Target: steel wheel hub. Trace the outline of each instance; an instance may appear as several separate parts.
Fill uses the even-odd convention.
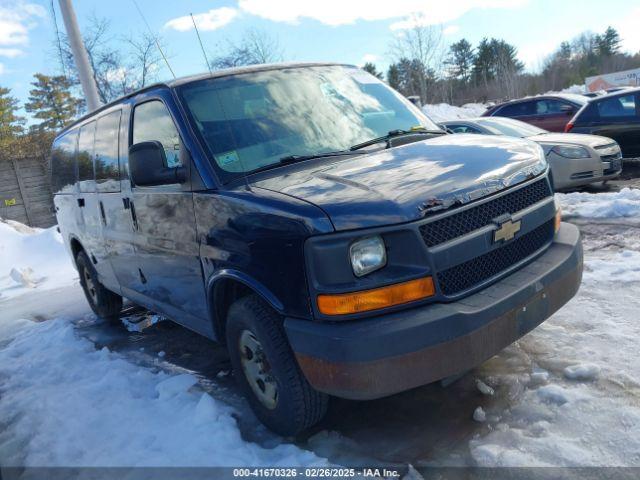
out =
[[[86,288],[86,289],[94,303],[96,303],[97,299],[97,292],[95,286],[95,285],[89,272],[85,267],[83,274]]]
[[[244,330],[241,335],[239,341],[239,348],[242,366],[244,374],[252,390],[261,403],[268,409],[275,409],[278,399],[278,390],[276,381],[271,375],[271,368],[265,355],[261,344],[251,331]]]

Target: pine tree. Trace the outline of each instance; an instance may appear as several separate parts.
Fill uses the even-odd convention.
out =
[[[0,87],[0,149],[4,150],[5,148],[23,132],[24,118],[17,115],[18,101],[15,97],[10,96],[10,89]]]
[[[596,44],[596,51],[598,55],[603,56],[610,56],[619,53],[621,40],[618,31],[612,27],[610,25],[605,31],[603,35],[597,35],[595,40]]]
[[[473,46],[464,38],[450,46],[449,56],[445,63],[450,66],[450,76],[466,83],[466,82],[470,80],[475,60],[475,55]]]
[[[494,78],[494,73],[492,68],[494,60],[493,57],[493,53],[488,39],[485,37],[480,42],[477,48],[473,69],[473,76],[476,83],[481,83],[486,86],[488,82]]]
[[[374,64],[370,62],[366,62],[363,66],[362,69],[366,71],[377,78],[382,80],[383,76],[382,72],[379,72]]]
[[[396,90],[400,91],[400,73],[397,64],[391,64],[387,71],[387,82],[390,86]]]
[[[40,129],[52,131],[61,129],[75,117],[83,101],[72,96],[70,92],[71,82],[63,76],[54,76],[52,77],[38,73],[33,76],[37,79],[31,84],[35,87],[30,91],[29,102],[25,104],[25,111],[32,113],[34,118],[42,120],[37,126]]]

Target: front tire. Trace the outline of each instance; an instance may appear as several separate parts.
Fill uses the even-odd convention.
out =
[[[320,421],[326,413],[328,402],[328,396],[313,389],[302,373],[288,343],[282,324],[282,319],[261,299],[255,295],[249,295],[236,301],[230,308],[227,320],[226,336],[231,362],[238,382],[254,412],[264,425],[276,433],[285,436],[293,436],[302,432]]]
[[[76,257],[76,264],[80,278],[80,282],[88,302],[91,308],[96,315],[101,318],[112,319],[117,318],[122,309],[123,303],[122,297],[114,293],[107,289],[99,282],[97,273],[85,252],[81,250]]]

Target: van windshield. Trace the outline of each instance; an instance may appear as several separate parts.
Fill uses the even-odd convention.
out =
[[[196,81],[180,87],[178,93],[192,121],[212,155],[215,167],[228,179],[271,165],[279,164],[281,158],[292,155],[313,155],[347,149],[352,145],[385,135],[392,130],[409,130],[416,127],[439,131],[438,126],[406,99],[373,76],[355,67],[337,66],[318,66],[278,69]]]

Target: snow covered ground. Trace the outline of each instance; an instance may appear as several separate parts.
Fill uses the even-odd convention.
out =
[[[640,325],[638,314],[640,287],[640,190],[626,190],[616,193],[559,195],[565,214],[579,224],[584,234],[585,260],[584,282],[578,295],[546,323],[448,388],[433,385],[374,402],[338,402],[321,428],[296,442],[273,436],[261,428],[224,378],[205,379],[198,371],[179,366],[171,357],[135,347],[157,333],[157,325],[140,334],[97,320],[88,309],[75,279],[76,275],[54,230],[30,230],[0,222],[0,441],[0,465],[64,466],[199,465],[318,465],[366,460],[417,465],[552,466],[640,466],[640,358],[637,354]],[[12,269],[32,268],[33,285],[26,286],[9,275]],[[167,330],[167,344],[182,348],[175,337],[184,329]],[[203,344],[205,358],[210,346]],[[184,345],[196,343],[193,336]],[[122,339],[130,345],[122,349]]]

